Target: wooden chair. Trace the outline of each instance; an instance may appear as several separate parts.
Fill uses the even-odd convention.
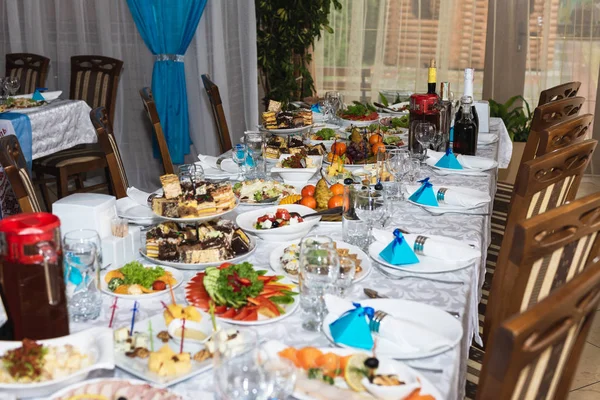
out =
[[[577,96],[578,91],[581,85],[581,82],[569,82],[554,87],[543,90],[540,94],[538,105],[538,107],[540,106],[554,101]]]
[[[98,107],[90,112],[90,118],[96,130],[98,141],[104,151],[108,167],[113,192],[117,199],[127,197],[128,182],[125,170],[120,153],[119,149],[116,142],[112,125],[109,119],[107,110],[103,107]]]
[[[110,192],[109,179],[109,173],[104,151],[99,144],[84,144],[52,154],[34,161],[33,169],[41,183],[46,203],[48,198],[44,177],[48,174],[52,176],[56,182],[58,199],[70,194],[68,187],[70,177],[75,177],[76,192],[94,191],[108,187]],[[85,55],[71,57],[71,72],[70,95],[71,99],[86,101],[91,108],[104,107],[107,111],[108,117],[112,124],[114,117],[117,93],[120,75],[124,63],[119,60],[102,56]],[[104,168],[107,182],[87,187],[83,186],[83,174]]]
[[[596,262],[564,286],[525,312],[504,322],[495,334],[490,350],[486,352],[477,396],[477,400],[508,399],[531,400],[537,399],[560,400],[567,399],[573,378],[600,299],[600,265]],[[597,225],[594,229],[598,230],[599,203],[596,198],[594,202],[594,210],[585,211],[575,217],[585,219],[587,223]],[[552,246],[553,234],[541,239]]]
[[[221,153],[228,151],[232,148],[232,143],[228,128],[220,95],[218,87],[213,83],[208,74],[204,74],[201,76],[207,94],[210,101],[214,120],[217,128],[217,137],[219,141]]]
[[[45,86],[47,76],[49,67],[50,59],[40,55],[28,53],[13,53],[5,55],[5,63],[6,76],[17,77],[20,81],[20,87],[16,94],[26,94],[33,93],[36,88]]]
[[[143,102],[146,111],[153,128],[154,135],[158,145],[165,173],[166,174],[174,174],[174,168],[165,137],[154,101],[152,95],[152,90],[148,87],[144,87],[139,92]]]
[[[15,135],[7,135],[0,138],[0,164],[4,170],[22,212],[41,212],[42,210],[29,175],[25,159],[21,150],[19,142]]]
[[[536,154],[536,158],[584,140],[588,132],[591,128],[594,116],[591,114],[584,114],[586,115],[576,117],[560,123],[539,132],[539,143]]]

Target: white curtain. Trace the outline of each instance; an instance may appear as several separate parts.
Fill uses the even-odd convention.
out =
[[[70,59],[71,55],[94,54],[118,58],[125,62],[120,81],[115,119],[115,131],[130,183],[144,189],[155,189],[159,184],[158,178],[162,170],[159,161],[152,157],[151,130],[138,93],[139,89],[151,84],[153,58],[138,33],[125,1],[121,0],[1,0],[0,5],[0,53],[29,52],[43,55],[52,59],[46,87],[63,90],[63,98],[69,97]],[[189,160],[195,159],[197,153],[218,154],[216,133],[208,100],[200,78],[202,73],[209,73],[220,89],[229,127],[234,142],[245,129],[253,129],[258,122],[256,64],[256,39],[254,2],[250,0],[231,1],[211,0],[207,4],[194,40],[185,57],[190,119],[190,133],[193,143]],[[4,57],[0,58],[0,74],[4,71]]]

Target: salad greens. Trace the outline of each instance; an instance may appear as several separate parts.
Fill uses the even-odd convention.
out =
[[[315,133],[315,136],[322,138],[322,140],[331,140],[336,138],[336,131],[330,128],[324,128],[322,129],[321,129]]]
[[[146,268],[144,265],[137,261],[133,261],[126,264],[118,270],[124,275],[124,284],[127,285],[138,284],[146,288],[150,289],[155,280],[164,275],[165,271],[162,267],[156,267]]]
[[[364,104],[357,101],[353,101],[353,104],[347,106],[345,110],[342,111],[344,115],[361,117],[359,116],[367,116],[374,112],[378,111],[373,105],[368,102]]]
[[[236,308],[240,308],[246,304],[249,297],[256,297],[263,291],[264,283],[258,280],[259,273],[253,269],[252,264],[244,262],[220,270],[214,267],[206,269],[206,275],[204,279],[204,285],[210,297],[214,300],[217,305],[225,305]]]
[[[409,126],[409,115],[404,115],[400,117],[395,117],[391,119],[391,124],[393,128],[408,128]]]

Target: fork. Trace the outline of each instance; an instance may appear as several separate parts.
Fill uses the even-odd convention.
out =
[[[439,283],[464,285],[464,281],[456,281],[436,279],[423,276],[415,275],[409,275],[399,276],[395,274],[390,273],[384,270],[380,267],[375,264],[375,268],[383,275],[394,280],[413,279],[418,279],[430,281]]]

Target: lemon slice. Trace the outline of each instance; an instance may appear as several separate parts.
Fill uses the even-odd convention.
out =
[[[346,367],[344,371],[344,378],[349,387],[354,391],[361,392],[366,390],[361,381],[364,375],[360,370],[364,370],[365,368],[364,363],[367,358],[369,358],[369,355],[359,353],[351,356],[348,361]]]

